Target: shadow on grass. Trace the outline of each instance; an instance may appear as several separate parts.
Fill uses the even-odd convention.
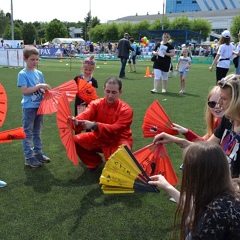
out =
[[[156,96],[158,95],[163,97],[166,96],[166,97],[169,96],[177,98],[181,98],[187,96],[198,97],[200,96],[196,94],[186,93],[182,94],[174,92],[169,92],[163,93],[159,92],[157,93],[153,93],[149,92],[153,95],[157,95]]]

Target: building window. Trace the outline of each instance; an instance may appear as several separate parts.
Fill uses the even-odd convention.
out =
[[[176,4],[181,4],[183,2],[180,1],[176,1]]]

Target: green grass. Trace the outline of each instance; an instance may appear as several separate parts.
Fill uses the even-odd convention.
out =
[[[42,168],[34,169],[24,167],[24,158],[22,150],[21,141],[15,141],[0,145],[1,156],[0,179],[7,182],[8,186],[0,190],[1,205],[0,212],[1,220],[0,239],[9,240],[23,239],[28,240],[82,239],[87,240],[98,239],[113,240],[170,239],[173,231],[173,221],[176,205],[168,200],[169,196],[163,191],[159,193],[110,195],[104,195],[99,185],[100,169],[93,173],[89,173],[82,164],[75,166],[68,160],[65,150],[61,142],[56,124],[56,114],[44,116],[44,125],[42,130],[43,150],[53,161],[49,164],[45,164]],[[152,142],[152,139],[144,139],[141,128],[145,112],[149,105],[156,99],[160,102],[170,118],[174,122],[190,128],[202,136],[205,132],[204,109],[207,95],[210,88],[215,85],[215,73],[211,73],[206,64],[193,64],[187,77],[186,88],[187,94],[182,95],[178,93],[180,89],[180,82],[179,77],[169,79],[168,90],[167,94],[151,94],[150,91],[153,87],[153,79],[144,77],[147,65],[152,69],[152,61],[138,61],[137,66],[137,73],[127,73],[128,80],[123,79],[123,93],[121,98],[132,106],[134,113],[132,128],[134,141],[133,150],[139,149]],[[17,86],[17,75],[20,69],[8,68],[0,68],[0,81],[8,94],[8,110],[6,119],[2,127],[1,131],[21,126],[21,93]],[[81,72],[81,59],[65,60],[61,62],[57,60],[48,60],[40,61],[39,68],[44,74],[46,82],[55,87],[68,80],[73,78]],[[99,86],[98,93],[101,98],[103,94],[103,82],[110,76],[118,76],[120,68],[120,61],[109,61],[105,65],[103,61],[98,61],[94,76],[98,80]],[[178,176],[181,177],[179,166],[182,160],[182,151],[177,145],[166,145],[168,153]],[[229,73],[234,71],[232,67]]]

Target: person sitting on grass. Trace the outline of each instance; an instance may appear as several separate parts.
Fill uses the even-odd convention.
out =
[[[75,127],[75,131],[79,133],[74,136],[74,140],[76,144],[76,150],[79,157],[89,170],[91,172],[95,171],[102,163],[102,156],[98,153],[103,153],[106,161],[108,160],[109,156],[117,150],[120,145],[125,144],[131,149],[133,141],[132,136],[132,132],[130,128],[133,118],[133,109],[126,103],[118,98],[122,93],[122,83],[117,77],[109,77],[104,84],[104,93],[105,97],[90,102],[84,111],[75,117],[70,117],[74,123]],[[90,132],[80,132],[83,130],[93,130]]]

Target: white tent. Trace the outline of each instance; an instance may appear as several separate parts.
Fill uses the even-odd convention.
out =
[[[52,41],[53,44],[66,44],[77,43],[75,42],[80,43],[85,44],[85,43],[84,39],[80,38],[54,38]]]

